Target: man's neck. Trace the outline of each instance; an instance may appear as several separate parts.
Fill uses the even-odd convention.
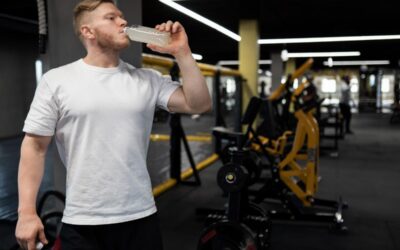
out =
[[[114,51],[106,51],[108,52],[100,51],[88,51],[88,54],[83,58],[84,62],[90,65],[99,67],[108,68],[117,67],[119,63],[119,53]]]

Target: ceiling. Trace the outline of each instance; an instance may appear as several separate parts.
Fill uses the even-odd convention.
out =
[[[208,0],[181,0],[176,2],[212,20],[238,34],[239,19],[255,19],[259,21],[260,38],[282,38],[377,35],[400,34],[399,16],[396,1],[392,0],[379,1],[337,0]],[[157,0],[142,0],[143,10],[143,25],[151,26],[167,20],[180,21],[184,26],[189,36],[189,41],[193,52],[202,55],[205,63],[215,64],[220,60],[238,60],[238,42],[219,32],[163,4]],[[270,59],[271,52],[286,49],[291,52],[361,51],[361,57],[341,58],[335,60],[391,60],[391,67],[398,67],[398,62],[400,58],[400,40],[385,41],[324,43],[268,45],[260,45],[260,59]],[[0,25],[7,25],[7,19],[5,15],[33,20],[37,20],[37,9],[35,0],[4,0],[0,8]],[[322,68],[322,62],[325,58],[315,60],[314,68]],[[32,24],[26,23],[26,29],[32,29]],[[145,47],[145,52],[149,52]],[[306,59],[297,59],[301,61]]]
[[[395,1],[386,0],[382,1],[325,0],[209,0],[182,0],[176,2],[214,21],[238,34],[239,20],[247,18],[259,20],[260,38],[285,38],[375,35],[400,34],[399,16]],[[190,43],[193,52],[203,55],[205,62],[214,64],[220,60],[238,60],[238,42],[171,8],[161,3],[157,0],[143,0],[143,24],[151,26],[163,20],[178,20],[184,25],[189,35]],[[400,40],[390,41],[356,42],[293,44],[283,45],[260,45],[260,59],[270,59],[271,52],[286,49],[291,52],[361,51],[361,57],[340,58],[336,60],[391,60],[393,67],[397,67],[400,56]],[[324,59],[316,59],[315,67],[321,67]],[[306,59],[297,59],[301,61]]]

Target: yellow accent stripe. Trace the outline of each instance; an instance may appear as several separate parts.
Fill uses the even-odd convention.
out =
[[[169,135],[155,134],[151,134],[150,136],[150,140],[153,141],[168,141],[170,140],[170,136]]]
[[[156,197],[163,193],[171,188],[176,185],[177,181],[173,179],[170,179],[165,182],[153,188],[153,193],[154,197]]]
[[[186,136],[186,138],[188,141],[192,141],[207,142],[211,142],[212,138],[211,136],[201,136],[190,135]],[[150,140],[153,141],[168,141],[170,140],[170,136],[169,135],[157,134],[151,134],[150,136]]]
[[[173,179],[170,179],[165,182],[153,188],[153,193],[154,197],[156,197],[160,195],[166,191],[170,189],[177,184],[177,181]],[[198,164],[196,167],[197,170],[200,171],[213,163],[219,159],[217,158],[219,158],[217,154],[214,154],[209,157]],[[192,176],[194,171],[190,168],[181,173],[181,179],[184,180]]]
[[[186,140],[191,141],[195,141],[206,142],[210,142],[212,141],[212,137],[210,136],[199,136],[189,135],[185,137],[188,139]]]
[[[219,159],[217,158],[219,158],[217,154],[214,154],[212,155],[198,164],[196,167],[197,170],[200,171],[213,163]],[[184,171],[181,175],[181,179],[184,180],[188,178],[193,175],[193,171],[192,168],[188,168],[188,169]]]

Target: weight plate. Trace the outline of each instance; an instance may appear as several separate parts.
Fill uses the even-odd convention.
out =
[[[247,182],[248,174],[247,170],[242,166],[237,164],[229,163],[220,168],[217,175],[217,182],[221,189],[225,191],[226,192],[237,192],[241,190],[245,187]]]

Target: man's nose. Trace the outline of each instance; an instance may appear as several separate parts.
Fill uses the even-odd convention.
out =
[[[127,25],[127,21],[123,18],[119,18],[121,19],[121,26],[126,26]]]

